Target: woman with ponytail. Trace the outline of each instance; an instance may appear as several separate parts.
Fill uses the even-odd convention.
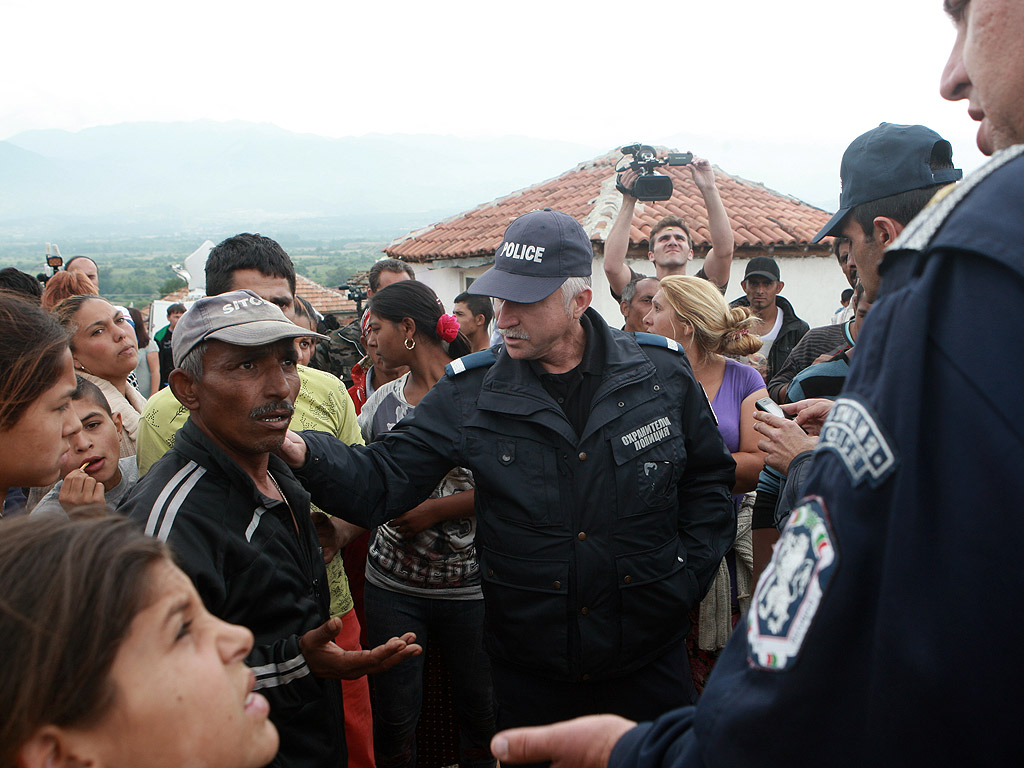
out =
[[[736,463],[736,482],[733,490],[738,522],[736,543],[721,564],[718,577],[700,606],[699,615],[691,616],[693,627],[687,641],[694,684],[701,691],[720,650],[724,645],[736,621],[749,604],[752,587],[751,498],[744,503],[744,495],[756,488],[759,474],[764,465],[764,455],[757,447],[759,436],[754,429],[755,402],[768,394],[763,380],[756,369],[730,358],[751,355],[762,347],[761,339],[748,331],[756,321],[745,307],[730,308],[718,290],[707,280],[693,276],[670,276],[662,279],[644,323],[650,331],[674,339],[684,348],[697,380],[704,389],[718,421],[720,432]]]
[[[476,556],[473,478],[467,469],[455,468],[442,480],[429,499],[373,531],[366,567],[365,612],[369,641],[384,635],[390,638],[396,625],[415,632],[425,650],[434,641],[449,672],[461,738],[459,764],[465,768],[489,768],[495,764],[488,747],[495,728],[489,665],[483,646],[483,602],[478,562]],[[380,437],[410,413],[441,376],[450,361],[470,353],[471,347],[453,315],[447,315],[433,291],[420,281],[402,281],[383,288],[370,299],[366,342],[368,349],[390,368],[408,366],[410,372],[376,389],[362,408],[358,421],[367,443]],[[372,693],[375,759],[379,768],[413,768],[416,764],[415,732],[422,704],[424,654],[375,676]]]

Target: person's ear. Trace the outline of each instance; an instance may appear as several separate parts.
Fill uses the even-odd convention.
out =
[[[653,262],[654,260],[654,255],[653,250],[649,250],[648,255],[648,257],[649,261]]]
[[[409,339],[414,337],[416,330],[415,321],[409,317],[403,317],[399,324],[405,338]]]
[[[630,309],[630,304],[623,300],[620,303],[620,312],[623,317],[627,317]]]
[[[903,228],[903,225],[891,218],[880,216],[873,219],[874,233],[874,239],[879,242],[883,250],[891,246]]]
[[[777,281],[777,287],[776,294],[781,293],[784,288],[785,283],[781,280]]]
[[[117,412],[113,412],[111,415],[111,420],[113,421],[116,431],[119,435],[123,432],[123,423],[121,414]]]
[[[573,319],[578,320],[590,305],[593,297],[592,288],[586,287],[575,296],[573,304]]]
[[[56,726],[48,725],[39,728],[19,749],[16,755],[17,768],[86,768],[90,766],[97,768],[96,761],[80,754],[80,748],[66,731]]]
[[[184,370],[179,368],[174,368],[170,373],[168,377],[168,385],[176,399],[185,407],[190,411],[198,409],[197,382],[189,373]]]

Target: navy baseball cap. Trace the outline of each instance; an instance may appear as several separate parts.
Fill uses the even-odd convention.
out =
[[[844,154],[841,165],[841,192],[839,209],[822,230],[813,238],[812,243],[818,243],[823,237],[840,235],[842,220],[855,206],[905,192],[960,180],[963,174],[961,169],[949,168],[932,171],[931,164],[933,158],[952,164],[952,149],[950,144],[934,131],[922,125],[898,125],[883,122],[876,128],[863,134],[854,140]]]
[[[776,282],[781,279],[780,272],[777,262],[772,257],[758,256],[749,260],[746,267],[744,277],[744,281],[751,276],[759,276]]]
[[[519,303],[535,303],[548,297],[564,283],[567,278],[588,276],[592,274],[593,249],[589,238],[580,224],[572,216],[547,208],[522,215],[509,225],[505,232],[503,241],[496,252],[494,266],[471,284],[466,292],[494,297]]]

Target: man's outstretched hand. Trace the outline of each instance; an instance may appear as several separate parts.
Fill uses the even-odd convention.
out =
[[[552,768],[606,768],[612,749],[622,735],[637,724],[633,721],[614,715],[597,715],[578,718],[548,726],[520,728],[503,731],[495,735],[491,742],[491,752],[501,763],[552,762]]]
[[[346,651],[333,642],[342,628],[342,620],[335,616],[319,627],[304,634],[299,640],[299,647],[312,673],[319,677],[339,679],[354,679],[367,674],[373,674],[385,671],[407,659],[422,653],[422,647],[415,643],[416,637],[414,633],[407,633],[401,637],[393,637],[385,643],[369,650]]]

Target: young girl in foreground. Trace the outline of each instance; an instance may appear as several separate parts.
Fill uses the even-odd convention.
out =
[[[277,752],[278,734],[268,719],[267,700],[252,691],[255,678],[244,662],[254,640],[248,629],[223,622],[206,611],[190,580],[174,565],[163,545],[121,517],[78,521],[20,519],[0,523],[0,584],[5,585],[0,607],[0,731],[0,768],[70,768],[74,766],[139,768],[258,768],[268,763]]]

